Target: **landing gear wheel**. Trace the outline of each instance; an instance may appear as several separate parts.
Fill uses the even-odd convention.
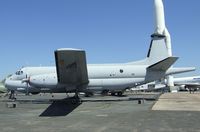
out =
[[[92,92],[86,92],[85,95],[85,97],[90,97],[94,95]]]
[[[81,102],[80,99],[74,98],[72,98],[71,101],[72,104],[76,104]]]
[[[101,94],[104,96],[106,96],[107,95],[109,91],[107,90],[103,90]]]
[[[115,96],[115,93],[113,92],[112,91],[111,96]]]
[[[124,94],[121,92],[117,92],[118,97],[119,96],[122,96]]]
[[[79,96],[78,91],[76,91],[74,97],[76,99],[80,99]]]
[[[71,101],[72,104],[76,104],[81,102],[81,100],[78,94],[78,91],[76,91],[74,96]]]

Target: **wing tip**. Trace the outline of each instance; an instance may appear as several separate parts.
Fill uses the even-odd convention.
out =
[[[60,48],[55,51],[83,51],[85,50],[73,48]]]

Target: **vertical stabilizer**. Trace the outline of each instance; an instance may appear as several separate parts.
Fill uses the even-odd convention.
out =
[[[155,30],[155,34],[164,35],[165,25],[165,19],[164,12],[164,8],[162,0],[154,0],[155,15],[155,27],[156,25]]]
[[[151,64],[166,58],[172,56],[171,43],[171,39],[170,34],[167,29],[165,23],[165,19],[164,10],[163,1],[161,0],[154,0],[155,14],[155,31],[151,36],[152,38],[148,54],[147,56],[150,63]]]
[[[161,0],[154,0],[155,14],[155,31],[154,35],[162,35],[166,37],[165,39],[165,43],[167,48],[168,55],[171,56],[172,56],[171,42],[171,38],[170,34],[167,29],[165,23],[165,17],[164,10],[163,1]]]
[[[155,14],[155,30],[153,34],[151,36],[151,42],[147,56],[147,58],[143,60],[135,62],[128,63],[131,64],[136,64],[151,65],[160,61],[167,58],[172,56],[171,41],[170,33],[168,31],[165,24],[165,19],[164,10],[163,1],[161,0],[154,0]]]
[[[170,54],[169,56],[168,52],[165,42],[166,37],[163,35],[152,35],[152,38],[149,50],[147,57],[148,62],[149,60],[150,65],[164,59],[168,57],[170,57]]]

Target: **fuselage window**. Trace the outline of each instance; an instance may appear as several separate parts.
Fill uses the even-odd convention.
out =
[[[18,71],[17,70],[16,75],[20,75],[20,71]]]
[[[123,73],[124,72],[123,69],[120,69],[120,73]]]

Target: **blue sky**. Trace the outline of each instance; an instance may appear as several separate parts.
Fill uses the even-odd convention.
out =
[[[54,65],[54,50],[58,48],[80,48],[86,50],[88,63],[110,63],[127,62],[145,58],[147,53],[150,41],[150,36],[154,30],[154,19],[153,0],[0,0],[0,43],[1,47],[0,54],[0,79],[3,79],[7,75],[14,72],[23,66],[45,66]],[[200,66],[200,13],[200,0],[165,0],[164,2],[166,18],[166,24],[171,35],[172,39],[173,55],[180,57],[175,66],[193,66],[197,67],[197,71],[186,75],[198,75]]]

